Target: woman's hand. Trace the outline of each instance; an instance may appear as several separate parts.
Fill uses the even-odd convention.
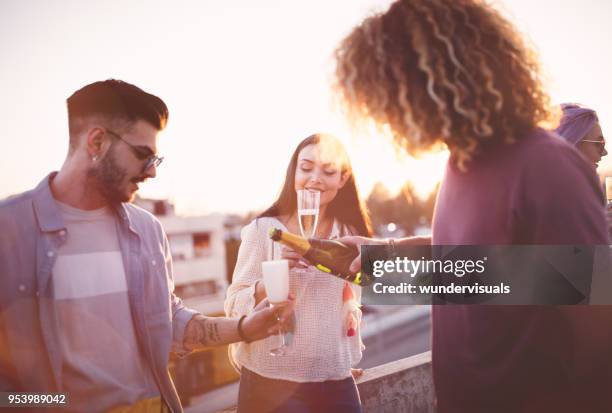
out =
[[[355,380],[362,376],[364,372],[364,370],[360,368],[351,368],[351,373],[353,377]]]
[[[267,298],[267,292],[266,292],[264,284],[262,280],[257,280],[255,286],[255,304],[257,305],[265,299]]]
[[[293,250],[285,246],[282,246],[281,251],[281,259],[287,259],[289,262],[289,268],[307,268],[309,265],[305,259],[299,254]]]

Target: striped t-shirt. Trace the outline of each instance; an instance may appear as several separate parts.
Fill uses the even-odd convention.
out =
[[[89,211],[79,210],[64,204],[58,203],[67,231],[67,240],[59,249],[52,276],[55,305],[63,358],[62,375],[65,390],[69,393],[71,407],[80,411],[104,411],[115,406],[131,404],[138,400],[159,395],[152,373],[139,350],[128,300],[127,285],[114,217],[108,208]]]

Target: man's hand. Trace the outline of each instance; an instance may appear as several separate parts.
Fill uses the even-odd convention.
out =
[[[375,239],[358,236],[349,236],[338,239],[339,241],[347,245],[353,245],[357,247],[360,252],[360,245],[390,245],[387,239]],[[417,245],[431,245],[431,236],[414,236],[394,240],[396,246]],[[350,271],[354,273],[358,272],[361,268],[361,253],[356,257],[350,265]]]
[[[386,240],[380,239],[367,238],[362,236],[346,236],[348,237],[343,237],[337,240],[347,245],[351,245],[356,246],[359,252],[358,256],[354,259],[350,266],[350,271],[354,273],[358,272],[361,268],[361,257],[360,246],[365,245],[385,245],[387,244]]]
[[[255,311],[246,317],[242,324],[242,329],[243,333],[249,341],[254,341],[262,339],[279,332],[290,330],[295,303],[295,298],[291,293],[286,304],[281,306],[276,304],[273,308],[268,306],[268,301],[264,300],[255,307]]]
[[[198,313],[186,324],[183,342],[184,347],[190,350],[222,345],[241,341],[238,331],[238,322],[237,318],[219,317],[208,317]],[[252,313],[243,320],[242,331],[249,341],[255,341],[269,336],[279,331],[288,330],[293,320],[293,312],[295,304],[295,297],[289,294],[287,305],[270,308],[266,299],[257,305]]]

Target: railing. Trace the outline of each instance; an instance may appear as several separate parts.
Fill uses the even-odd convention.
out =
[[[426,352],[421,354],[382,365],[366,370],[363,375],[357,382],[362,403],[363,413],[435,413],[435,395],[431,370],[431,352]],[[224,410],[218,413],[233,413],[237,410],[233,408]]]

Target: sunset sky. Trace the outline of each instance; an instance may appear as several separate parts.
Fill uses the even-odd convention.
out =
[[[75,90],[94,81],[109,78],[123,79],[163,98],[170,108],[170,123],[161,136],[160,153],[166,157],[156,179],[142,186],[141,195],[174,200],[180,213],[237,212],[260,209],[270,204],[280,187],[290,155],[298,142],[315,131],[333,132],[347,144],[359,185],[365,194],[380,179],[394,192],[407,178],[425,195],[441,176],[445,155],[439,154],[420,160],[397,160],[392,149],[379,141],[351,136],[342,116],[330,106],[330,78],[333,67],[332,52],[340,39],[370,12],[384,9],[390,2],[369,0],[253,1],[156,1],[0,0],[0,86],[1,146],[4,150],[0,167],[0,197],[30,189],[48,173],[61,167],[68,145],[65,99]],[[554,102],[577,101],[597,109],[605,136],[612,135],[612,24],[612,1],[523,0],[495,2],[536,45]],[[600,168],[612,175],[612,155],[602,161]]]

